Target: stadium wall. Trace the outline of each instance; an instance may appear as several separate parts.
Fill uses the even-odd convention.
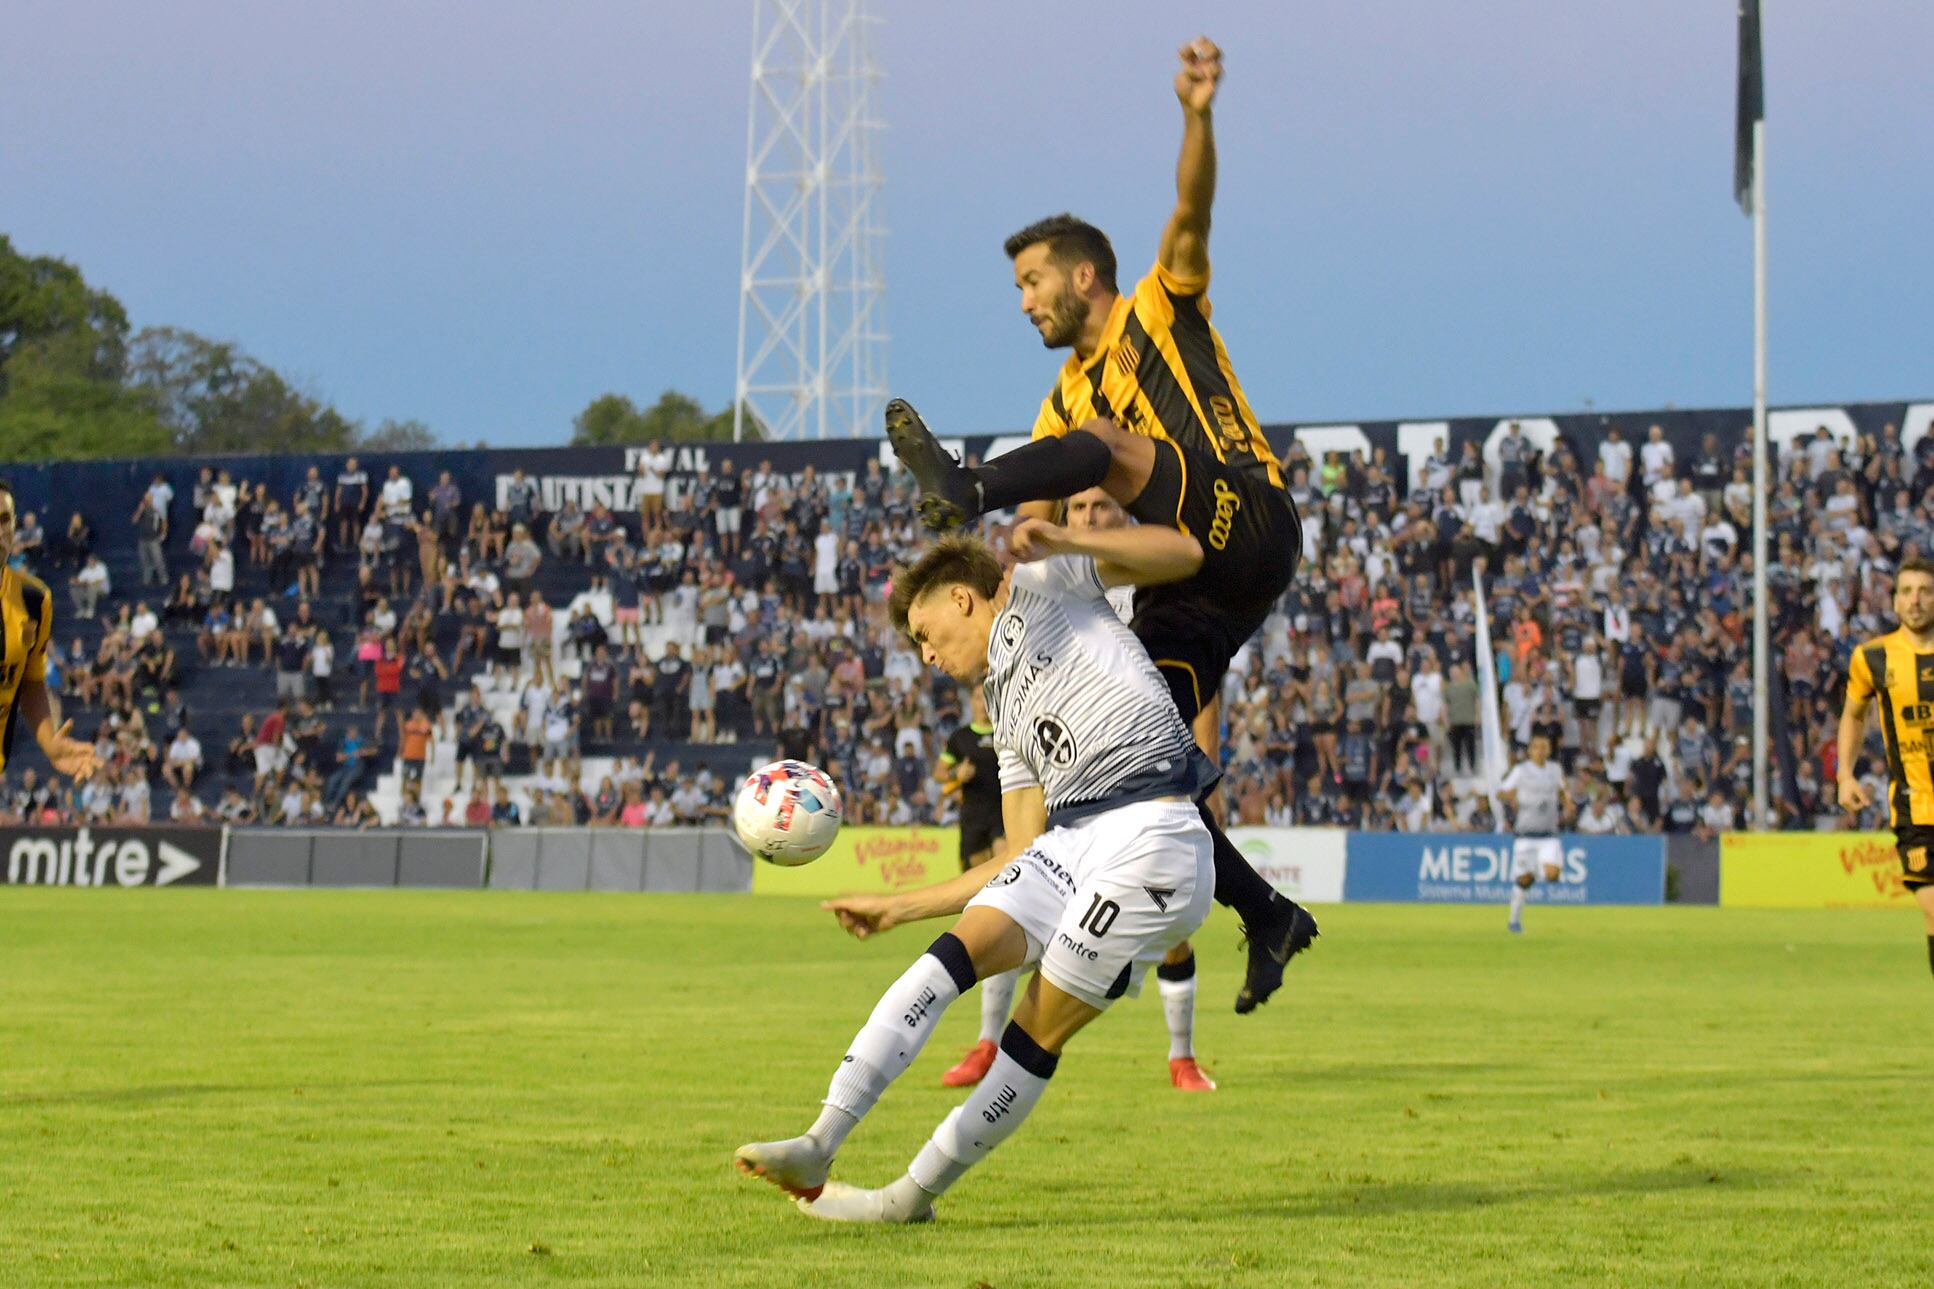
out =
[[[958,833],[948,828],[848,827],[818,862],[794,869],[754,863],[725,828],[609,829],[379,830],[144,827],[0,829],[0,885],[95,887],[175,886],[436,888],[547,891],[751,893],[810,896],[905,890],[943,879],[958,872]],[[1912,908],[1891,836],[1878,833],[1727,833],[1718,837],[1561,835],[1565,863],[1560,882],[1533,886],[1531,901],[1559,905],[1655,905],[1673,902],[1761,908]],[[1237,827],[1229,834],[1265,877],[1286,894],[1305,902],[1504,903],[1510,896],[1512,838],[1504,835],[1380,833]]]
[[[1455,455],[1466,442],[1478,442],[1495,465],[1494,444],[1513,420],[1544,449],[1562,435],[1588,468],[1607,429],[1617,424],[1630,440],[1642,440],[1648,426],[1659,424],[1682,462],[1692,460],[1705,433],[1713,433],[1726,451],[1740,443],[1751,420],[1749,408],[1730,408],[1274,425],[1265,430],[1279,452],[1296,437],[1318,461],[1327,450],[1380,449],[1404,467],[1398,473],[1412,487],[1436,438],[1444,437]],[[130,516],[155,473],[163,474],[185,498],[203,464],[226,468],[268,485],[274,496],[288,497],[313,464],[330,484],[345,457],[339,454],[209,458],[155,458],[14,465],[6,471],[21,511],[39,511],[55,538],[67,512],[77,508],[90,515],[104,543],[133,544],[125,524],[108,521]],[[449,470],[468,503],[486,499],[501,505],[511,474],[519,468],[540,482],[547,510],[571,496],[584,507],[601,500],[620,513],[635,510],[637,447],[560,447],[358,454],[376,482],[396,463],[423,496],[440,471]],[[709,474],[727,459],[742,470],[767,460],[777,472],[796,475],[809,465],[822,475],[860,471],[868,460],[891,461],[883,439],[676,445],[671,489],[678,491],[690,477]],[[1934,400],[1918,402],[1878,402],[1777,409],[1769,415],[1769,431],[1777,443],[1824,426],[1844,439],[1895,423],[1907,448],[1934,429]],[[979,436],[943,440],[954,450],[986,456],[1024,442],[1024,436]]]

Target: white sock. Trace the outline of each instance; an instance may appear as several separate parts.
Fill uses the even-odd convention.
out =
[[[923,1191],[935,1197],[942,1194],[972,1167],[1015,1131],[1039,1101],[1058,1062],[1058,1056],[1045,1052],[1018,1025],[1011,1022],[1001,1039],[1001,1047],[986,1077],[971,1091],[965,1101],[948,1114],[910,1165],[907,1176]]]
[[[981,1021],[980,1040],[998,1043],[1007,1023],[1021,970],[1018,968],[986,978],[980,982],[981,996]]]
[[[971,962],[961,942],[950,933],[942,935],[885,993],[849,1047],[831,1082],[823,1103],[826,1109],[808,1133],[831,1155],[836,1153],[848,1133],[876,1102],[887,1086],[909,1066],[926,1042],[943,1011],[973,979]]]
[[[1520,920],[1528,888],[1514,883],[1513,885],[1510,906],[1510,921],[1515,922]]]
[[[1192,954],[1185,962],[1172,967],[1165,964],[1158,969],[1158,987],[1170,1036],[1170,1060],[1193,1057],[1192,1034],[1196,992],[1195,960]]]

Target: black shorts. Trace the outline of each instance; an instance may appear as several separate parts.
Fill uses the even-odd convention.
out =
[[[1219,461],[1166,440],[1160,440],[1149,484],[1127,509],[1137,520],[1178,528],[1196,537],[1202,546],[1204,562],[1195,575],[1183,581],[1138,590],[1131,626],[1168,682],[1182,717],[1188,722],[1215,697],[1232,655],[1257,631],[1291,580],[1301,552],[1301,523],[1287,494]]]
[[[961,819],[959,830],[960,836],[960,860],[963,870],[969,867],[975,857],[991,849],[1004,835],[1003,821],[999,815],[985,816],[975,813],[970,813]]]
[[[1934,826],[1922,825],[1905,825],[1896,828],[1897,852],[1903,875],[1903,883],[1910,891],[1934,884]]]

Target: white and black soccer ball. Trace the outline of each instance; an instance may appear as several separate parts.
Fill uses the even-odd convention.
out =
[[[841,824],[843,805],[838,788],[824,771],[803,761],[785,760],[766,765],[753,772],[740,787],[734,803],[733,822],[741,843],[754,855],[773,864],[790,867],[804,865],[818,858],[832,845]]]

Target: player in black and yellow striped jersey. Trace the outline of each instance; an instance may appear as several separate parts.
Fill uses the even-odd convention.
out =
[[[1924,911],[1930,966],[1934,970],[1934,560],[1908,559],[1897,570],[1892,598],[1899,626],[1895,631],[1861,643],[1851,659],[1837,745],[1839,803],[1851,813],[1872,805],[1871,793],[1857,780],[1854,766],[1865,737],[1868,703],[1878,709],[1887,758],[1889,821],[1894,831],[1904,882]]]
[[[45,650],[53,632],[53,598],[44,583],[24,571],[10,566],[15,534],[16,510],[11,488],[0,479],[0,771],[12,755],[17,730],[23,728],[33,734],[54,769],[78,780],[91,776],[96,764],[93,746],[70,738],[71,722],[60,723],[56,698],[47,690]]]
[[[1048,348],[1072,350],[1036,419],[1031,443],[972,469],[952,460],[910,406],[897,398],[886,406],[886,436],[921,486],[920,514],[929,527],[944,531],[989,512],[1019,505],[1027,517],[1050,522],[1055,502],[1098,485],[1138,521],[1171,527],[1195,539],[1201,557],[1191,577],[1137,591],[1132,628],[1167,681],[1178,708],[1208,755],[1220,759],[1219,685],[1234,654],[1261,625],[1293,575],[1301,545],[1300,524],[1275,458],[1235,375],[1222,338],[1210,322],[1208,237],[1217,171],[1211,109],[1222,75],[1222,53],[1212,42],[1200,39],[1182,48],[1174,86],[1184,114],[1175,203],[1149,273],[1125,296],[1117,287],[1115,253],[1105,233],[1067,214],[1040,221],[1006,239],[1022,309]],[[1216,899],[1238,910],[1250,940],[1250,968],[1235,1009],[1246,1014],[1280,985],[1283,965],[1316,934],[1314,920],[1257,874],[1204,810],[1215,843]]]

